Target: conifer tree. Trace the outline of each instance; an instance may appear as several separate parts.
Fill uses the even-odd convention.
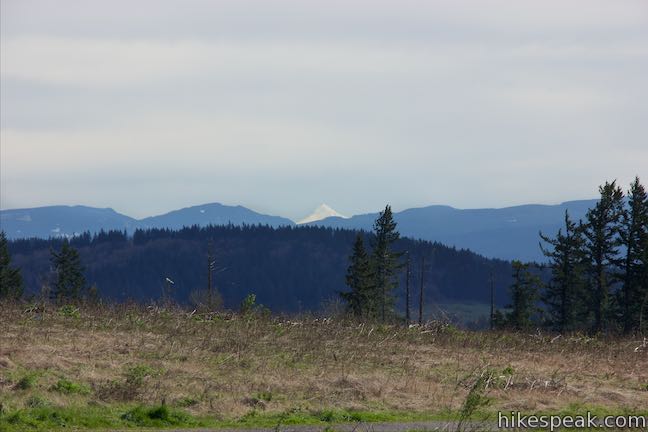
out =
[[[639,307],[638,306],[639,312],[638,331],[642,334],[648,333],[648,229],[644,224],[644,232],[645,234],[641,242],[641,251],[636,254],[640,257],[640,262],[637,271]],[[643,223],[648,224],[648,215]]]
[[[352,291],[339,293],[343,300],[347,302],[348,310],[357,317],[366,317],[375,315],[375,307],[374,300],[371,295],[371,286],[369,257],[365,249],[362,234],[358,233],[354,242],[352,255],[349,257],[350,264],[347,270],[346,283]]]
[[[540,286],[540,279],[529,271],[529,264],[525,264],[515,259],[512,263],[513,273],[513,283],[510,288],[511,296],[511,305],[507,306],[512,310],[507,315],[507,323],[512,329],[521,330],[529,328],[532,324],[532,317],[537,309],[535,304],[537,299]]]
[[[585,307],[583,303],[584,287],[584,271],[583,242],[582,230],[571,220],[567,211],[565,211],[565,231],[559,230],[555,238],[550,238],[540,233],[540,238],[551,246],[551,250],[547,250],[541,245],[542,252],[549,258],[552,275],[551,281],[545,288],[542,300],[547,305],[552,327],[561,332],[575,329],[582,320]]]
[[[588,292],[590,307],[594,315],[591,330],[595,333],[606,330],[612,317],[611,291],[615,276],[614,269],[620,266],[618,251],[620,245],[619,226],[623,210],[623,193],[614,180],[612,183],[607,182],[599,188],[601,197],[596,206],[587,212],[584,234],[585,241],[584,248],[588,269]]]
[[[0,300],[7,299],[16,299],[20,298],[23,292],[23,280],[19,269],[11,266],[10,267],[11,259],[8,249],[7,239],[4,231],[0,231]]]
[[[399,239],[400,235],[396,229],[396,223],[393,218],[391,207],[388,204],[374,223],[374,232],[375,236],[371,260],[374,299],[377,298],[378,311],[380,318],[383,322],[391,315],[392,315],[395,301],[393,292],[398,284],[396,278],[398,270],[401,266],[399,263],[399,259],[402,254],[394,251],[393,248],[394,243]]]
[[[640,300],[642,296],[644,298],[640,301],[638,329],[643,335],[648,329],[648,254],[648,236],[644,239],[643,246],[643,250],[642,263],[639,272],[640,273],[642,282],[640,287],[641,291]]]
[[[79,301],[84,293],[86,285],[85,277],[83,275],[83,267],[81,266],[79,253],[75,248],[70,245],[67,239],[63,241],[62,247],[60,252],[51,251],[51,260],[55,270],[56,278],[53,289],[51,293],[52,297],[57,303],[72,302]]]
[[[648,292],[648,275],[646,271],[646,262],[648,243],[648,194],[637,176],[631,185],[627,195],[627,208],[623,213],[621,223],[620,235],[625,251],[625,256],[622,263],[623,286],[619,296],[620,312],[624,333],[628,333],[638,327],[642,304]]]

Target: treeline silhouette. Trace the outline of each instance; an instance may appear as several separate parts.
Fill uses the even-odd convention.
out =
[[[553,237],[539,234],[544,244],[543,251],[550,261],[551,278],[540,294],[540,299],[545,306],[544,323],[559,331],[587,330],[591,333],[602,333],[617,332],[630,333],[645,330],[648,316],[648,194],[637,176],[625,194],[615,181],[607,182],[599,188],[600,198],[595,207],[588,211],[584,220],[574,221],[565,212],[565,226]],[[541,284],[521,272],[512,288],[514,297],[517,289],[527,298],[537,299]],[[534,302],[526,302],[521,315],[525,320],[508,322],[516,328],[527,327],[534,322],[529,317],[534,314]],[[520,266],[514,262],[514,268]]]
[[[294,312],[321,309],[323,302],[338,298],[339,292],[346,290],[345,279],[349,256],[358,231],[320,227],[302,227],[230,226],[187,227],[180,230],[159,229],[137,230],[132,237],[120,231],[103,232],[93,235],[86,233],[69,239],[69,245],[78,250],[87,287],[95,286],[102,299],[109,301],[158,301],[165,291],[174,302],[189,304],[192,292],[206,289],[208,284],[208,261],[212,262],[213,284],[222,297],[225,307],[236,308],[248,294],[255,293],[258,301],[276,312]],[[492,274],[496,282],[496,302],[502,306],[507,300],[507,288],[511,282],[511,267],[509,262],[486,258],[466,250],[459,250],[436,243],[402,238],[394,243],[395,250],[407,251],[414,261],[424,256],[428,264],[425,276],[426,298],[431,302],[488,302],[490,294],[489,280]],[[52,253],[62,250],[65,239],[21,239],[7,242],[13,265],[21,269],[25,287],[25,296],[35,296],[52,289],[58,277],[52,262]],[[395,292],[398,307],[402,310],[404,293],[399,287]],[[368,245],[373,241],[371,233],[361,232]]]

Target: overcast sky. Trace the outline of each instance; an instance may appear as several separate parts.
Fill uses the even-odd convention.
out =
[[[444,203],[460,208],[497,207],[526,203],[549,203],[595,197],[598,184],[616,177],[625,187],[637,173],[648,183],[648,0],[520,1],[304,1],[158,1],[51,1],[1,0],[0,205],[3,209],[58,204],[105,206],[138,218],[208,201],[243,205],[258,211],[299,219],[323,202],[347,215],[379,210],[388,201],[397,209]]]

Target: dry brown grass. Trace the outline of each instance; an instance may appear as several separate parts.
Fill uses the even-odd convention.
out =
[[[219,415],[226,419],[240,416],[252,410],[281,411],[292,408],[435,411],[458,410],[475,378],[487,369],[495,372],[489,386],[491,409],[557,412],[575,404],[601,407],[610,411],[637,410],[648,408],[648,349],[637,339],[592,339],[582,336],[567,336],[466,332],[436,324],[414,328],[308,317],[287,319],[228,315],[207,317],[176,310],[122,306],[82,309],[79,318],[61,316],[55,308],[48,309],[42,317],[19,306],[0,307],[0,391],[5,407],[23,407],[35,392],[60,405],[79,403],[106,404],[127,402],[166,403],[183,407],[196,415]],[[61,377],[92,387],[90,394],[60,394],[49,389]],[[32,389],[14,390],[19,378],[34,372],[38,378]]]

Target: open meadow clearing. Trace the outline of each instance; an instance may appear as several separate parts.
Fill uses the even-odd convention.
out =
[[[648,346],[637,338],[606,340],[577,335],[560,337],[550,334],[519,334],[500,332],[469,332],[434,322],[424,326],[383,325],[309,316],[282,318],[261,314],[198,314],[187,311],[126,306],[48,309],[43,314],[27,310],[24,306],[4,306],[0,318],[0,389],[2,408],[1,427],[10,430],[48,429],[69,426],[93,428],[169,426],[273,426],[279,423],[305,423],[328,424],[347,421],[398,421],[434,419],[460,419],[462,410],[471,419],[494,418],[496,411],[536,413],[648,413]],[[466,402],[471,389],[478,403],[466,413]]]

